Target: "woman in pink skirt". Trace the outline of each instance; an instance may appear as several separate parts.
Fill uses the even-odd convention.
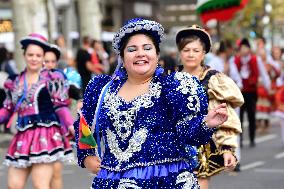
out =
[[[24,188],[27,179],[30,173],[34,188],[49,189],[53,171],[53,164],[57,161],[67,161],[73,159],[71,146],[66,139],[62,131],[61,125],[67,128],[72,127],[73,121],[70,113],[68,109],[68,85],[63,74],[55,70],[50,71],[42,69],[45,53],[50,47],[45,38],[38,34],[32,34],[20,40],[23,50],[23,57],[26,64],[26,68],[21,74],[9,77],[5,84],[7,94],[4,102],[4,106],[0,111],[0,123],[7,122],[9,126],[14,115],[18,113],[16,127],[18,131],[12,140],[3,164],[9,166],[8,173],[8,188]]]

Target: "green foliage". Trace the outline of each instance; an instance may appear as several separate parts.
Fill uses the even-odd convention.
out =
[[[249,2],[244,9],[240,11],[235,15],[234,19],[229,22],[225,23],[221,23],[221,30],[223,31],[227,31],[222,33],[222,38],[226,38],[234,40],[239,39],[237,38],[248,37],[250,33],[251,32],[255,32],[257,36],[258,35],[262,35],[263,26],[262,23],[263,9],[264,11],[263,4],[263,0],[250,0]]]

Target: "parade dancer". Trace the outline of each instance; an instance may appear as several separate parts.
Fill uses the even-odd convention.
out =
[[[56,69],[57,69],[59,60],[61,55],[61,52],[58,46],[51,44],[50,43],[50,48],[46,51],[44,59],[44,67],[49,70]],[[52,178],[51,183],[51,189],[63,189],[63,181],[62,174],[63,166],[62,162],[58,161],[54,163],[54,169]],[[69,97],[81,103],[81,96],[80,85],[78,88],[76,83],[74,86],[71,81],[71,84],[69,81],[68,75],[67,78],[69,85],[69,92],[68,90]],[[74,129],[72,127],[72,133],[67,132],[69,131],[64,130],[65,135],[73,138]],[[81,78],[80,77],[80,76],[77,72],[77,77]],[[68,67],[64,69],[65,70],[69,69],[68,68]]]
[[[227,120],[227,112],[224,103],[207,114],[207,97],[197,79],[188,73],[173,73],[167,76],[163,73],[163,69],[158,66],[159,45],[163,37],[164,29],[160,24],[154,21],[137,18],[129,21],[116,33],[113,42],[114,49],[120,58],[120,65],[112,78],[106,75],[96,76],[88,85],[84,98],[81,118],[75,124],[78,162],[81,167],[85,167],[98,175],[93,179],[92,188],[139,188],[143,189],[156,188],[186,188],[190,189],[199,188],[193,172],[195,165],[188,157],[188,153],[196,154],[192,148],[190,153],[184,149],[186,145],[198,145],[206,143],[214,132],[213,128]],[[94,125],[96,143],[91,138],[90,129],[87,125]]]
[[[17,112],[18,116],[16,125],[17,131],[10,144],[8,150],[4,163],[5,165],[9,166],[8,173],[8,188],[24,188],[26,182],[29,175],[31,175],[32,181],[34,188],[38,188],[49,189],[53,171],[53,164],[57,161],[68,161],[73,159],[72,149],[62,130],[61,125],[67,128],[72,128],[73,120],[67,106],[68,94],[68,85],[66,85],[65,77],[61,72],[55,71],[42,70],[44,58],[44,53],[49,49],[49,45],[44,37],[38,34],[31,34],[20,41],[24,52],[23,57],[26,64],[26,69],[21,73],[13,77],[9,77],[5,84],[7,94],[4,102],[4,106],[0,111],[0,123],[8,122],[7,127],[11,125],[14,116]]]
[[[195,76],[199,79],[208,96],[209,104],[208,111],[212,110],[220,104],[226,103],[228,115],[228,120],[220,125],[213,135],[212,139],[206,145],[202,145],[198,150],[199,163],[196,172],[201,189],[208,189],[210,177],[224,170],[233,170],[236,164],[235,151],[237,144],[237,137],[240,132],[241,134],[241,123],[234,109],[241,106],[244,101],[242,94],[235,82],[224,74],[209,67],[204,65],[204,60],[205,54],[209,52],[211,48],[211,37],[204,29],[196,25],[180,30],[176,36],[176,42],[178,49],[181,62],[183,66],[181,72],[182,73],[186,72]]]

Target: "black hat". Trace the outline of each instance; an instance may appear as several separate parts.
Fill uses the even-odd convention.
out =
[[[243,38],[240,43],[240,47],[243,45],[248,46],[246,47],[251,48],[250,44],[247,38]]]
[[[212,44],[211,38],[208,32],[207,32],[201,27],[197,25],[192,25],[192,26],[179,30],[176,35],[176,44],[178,44],[181,40],[183,38],[187,36],[194,35],[199,37],[201,41],[203,41],[205,44],[205,50],[207,54],[210,51]]]
[[[28,36],[23,38],[20,42],[21,44],[23,49],[26,49],[29,44],[34,44],[39,46],[43,48],[44,51],[47,51],[49,48],[49,43],[48,43],[46,38],[41,35],[36,33],[33,33],[29,35]]]
[[[61,53],[60,49],[57,45],[53,44],[48,45],[51,47],[46,51],[48,52],[52,52],[56,55],[56,59],[59,60]]]

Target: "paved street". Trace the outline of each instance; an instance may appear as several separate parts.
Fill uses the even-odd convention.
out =
[[[271,129],[269,134],[261,136],[257,136],[256,144],[256,148],[250,148],[247,140],[246,144],[242,149],[241,172],[237,174],[224,173],[213,178],[212,183],[210,189],[284,189],[284,147],[281,142],[281,138],[280,127],[274,126]],[[245,130],[245,134],[247,137],[247,130]]]
[[[239,174],[224,173],[213,178],[210,189],[284,189],[284,148],[281,142],[280,135],[280,128],[274,125],[268,134],[260,136],[258,134],[255,148],[249,148],[247,140],[242,150],[242,170]],[[89,188],[93,176],[84,169],[79,168],[75,165],[66,165],[64,171],[64,188],[72,189],[81,188]],[[0,134],[0,153],[1,157],[0,161],[2,162],[10,136]],[[4,189],[6,185],[7,168],[1,165],[0,168],[0,177],[1,189]],[[247,138],[247,131],[245,128],[244,133],[245,138]],[[32,188],[29,180],[27,188]]]

